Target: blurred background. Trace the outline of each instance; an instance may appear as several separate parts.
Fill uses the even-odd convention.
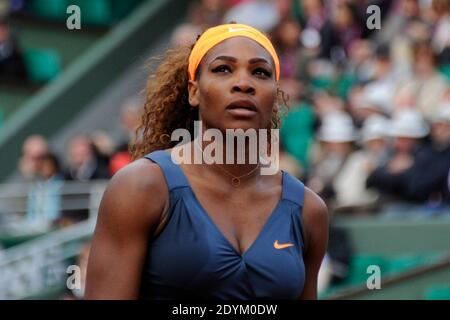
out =
[[[87,257],[99,203],[109,177],[131,161],[127,146],[140,120],[146,79],[158,56],[171,46],[193,42],[205,28],[230,21],[249,24],[267,33],[275,45],[281,61],[280,87],[289,97],[288,107],[282,109],[280,167],[297,177],[326,200],[331,216],[329,247],[319,275],[319,296],[323,299],[450,299],[450,0],[145,0],[0,0],[0,299],[82,299]],[[70,30],[66,27],[67,7],[72,4],[81,8],[81,30]],[[369,265],[379,266],[381,273],[381,290],[369,290],[366,284]],[[70,289],[65,285],[72,280],[68,265],[80,266],[81,289]],[[371,4],[379,8],[380,29],[373,29],[366,22],[375,13],[366,11]]]

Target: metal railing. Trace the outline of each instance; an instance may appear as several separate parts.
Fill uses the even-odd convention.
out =
[[[95,219],[91,219],[63,229],[55,231],[31,241],[27,242],[4,251],[0,256],[0,299],[24,299],[39,295],[55,287],[64,288],[67,276],[66,270],[71,260],[78,255],[81,247],[84,242],[91,237],[95,224]]]
[[[56,185],[51,188],[50,193],[44,193],[49,186],[44,183],[34,182],[0,184],[0,234],[8,230],[19,233],[26,232],[26,221],[31,211],[45,211],[45,200],[56,201],[51,209],[57,212],[57,216],[64,217],[65,213],[80,210],[86,211],[87,218],[95,216],[99,207],[100,201],[107,184],[108,180],[96,180],[92,181],[84,182],[61,181]],[[33,208],[32,200],[40,200],[41,207],[37,208]],[[44,205],[41,204],[44,200]]]
[[[10,237],[23,237],[20,243],[0,251],[0,299],[22,299],[31,298],[56,287],[64,289],[67,276],[66,270],[69,264],[78,256],[80,248],[85,241],[90,238],[93,232],[100,202],[107,184],[105,180],[85,182],[64,182],[58,192],[62,200],[59,209],[61,213],[73,210],[86,210],[88,214],[87,220],[62,228],[31,228],[27,218],[27,203],[32,189],[38,187],[34,183],[13,183],[0,185],[0,216],[4,218],[0,224],[0,240]]]

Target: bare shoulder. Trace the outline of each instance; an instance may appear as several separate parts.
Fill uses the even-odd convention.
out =
[[[99,219],[105,220],[109,222],[126,225],[146,226],[150,228],[158,223],[165,206],[168,200],[168,192],[166,183],[162,172],[158,165],[146,159],[140,159],[131,163],[120,170],[112,177],[106,189],[101,202],[99,213]]]
[[[128,193],[132,192],[148,194],[149,191],[167,193],[167,188],[163,174],[159,166],[155,163],[146,159],[138,159],[119,170],[112,178],[108,187],[114,188],[117,185],[124,191]]]
[[[303,212],[303,222],[307,241],[311,240],[311,236],[316,238],[319,235],[324,235],[328,233],[329,219],[329,214],[328,209],[324,201],[314,192],[308,188],[305,187],[304,205]]]
[[[315,192],[310,189],[306,187],[305,186],[304,205],[304,212],[303,214],[311,215],[316,217],[319,219],[326,217],[328,217],[328,209],[325,203],[320,196],[318,196]]]

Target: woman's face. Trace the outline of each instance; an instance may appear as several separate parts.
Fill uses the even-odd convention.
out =
[[[189,81],[189,103],[194,107],[199,107],[199,113],[204,129],[217,128],[223,132],[227,129],[265,129],[270,127],[273,110],[276,104],[277,90],[277,83],[275,79],[275,68],[274,63],[269,53],[255,41],[244,37],[235,37],[226,40],[211,49],[203,58],[198,68],[200,72],[196,81]]]

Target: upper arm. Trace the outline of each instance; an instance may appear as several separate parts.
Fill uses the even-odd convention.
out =
[[[328,241],[328,235],[329,219],[327,207],[321,198],[313,192],[307,188],[305,188],[305,199],[303,211],[303,224],[305,244],[305,251],[303,255],[305,266],[305,273],[306,275],[304,289],[299,299],[317,299],[317,277],[322,261],[327,249]]]
[[[112,179],[106,189],[100,205],[97,223],[93,239],[88,265],[86,285],[86,299],[134,299],[138,297],[142,267],[145,260],[148,238],[153,233],[159,222],[168,198],[168,193],[162,173],[157,165],[147,160],[143,159],[134,162],[118,172]]]

